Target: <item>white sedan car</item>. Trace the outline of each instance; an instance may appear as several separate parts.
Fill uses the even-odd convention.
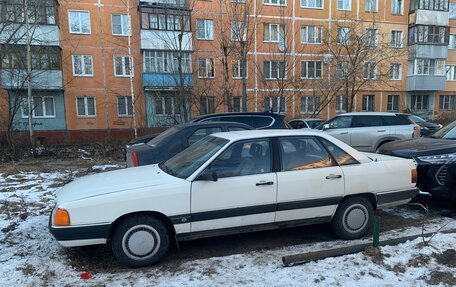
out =
[[[64,186],[57,194],[57,203],[50,220],[50,231],[61,245],[70,247],[86,245],[103,244],[110,241],[115,255],[122,263],[134,267],[150,265],[158,262],[166,253],[173,242],[204,237],[284,227],[330,222],[336,234],[342,238],[349,239],[360,238],[368,232],[372,221],[373,209],[405,204],[419,192],[416,186],[416,166],[413,160],[374,154],[363,154],[329,135],[318,131],[300,130],[265,130],[218,133],[207,137],[168,160],[159,164],[119,170],[80,178]]]

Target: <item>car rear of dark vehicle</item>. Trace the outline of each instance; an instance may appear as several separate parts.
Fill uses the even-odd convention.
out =
[[[241,112],[239,113],[226,113],[212,114],[199,117],[193,120],[193,122],[210,122],[225,121],[242,123],[250,126],[256,129],[288,129],[289,127],[285,120],[285,116],[280,114],[265,112]]]

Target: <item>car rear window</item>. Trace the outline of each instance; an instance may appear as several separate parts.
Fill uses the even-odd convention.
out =
[[[408,119],[409,118],[405,115],[397,115],[393,116],[382,116],[383,122],[384,120],[384,125],[409,125],[413,123]]]
[[[384,125],[383,121],[382,121],[381,117],[377,116],[356,116],[353,118],[353,122],[352,126],[355,127],[367,127],[380,126]]]
[[[256,116],[254,117],[253,118],[253,127],[257,129],[265,128],[271,126],[273,123],[274,119],[270,117]]]

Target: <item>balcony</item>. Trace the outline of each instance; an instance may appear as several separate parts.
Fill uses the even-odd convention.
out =
[[[141,49],[158,50],[179,50],[179,33],[181,32],[173,31],[147,30],[141,30]],[[192,36],[191,32],[184,32],[182,39],[182,50],[187,51],[192,51]]]
[[[62,70],[36,70],[32,72],[32,88],[42,90],[59,90],[63,89],[62,78]],[[7,89],[24,89],[28,87],[26,74],[26,70],[18,69],[2,69],[1,72],[1,76],[2,86]]]
[[[35,25],[32,32],[33,34],[32,38],[31,45],[46,46],[60,46],[59,29],[57,25]],[[6,26],[0,24],[0,42],[2,44],[11,44],[26,45],[26,30],[24,24],[17,24],[13,23]]]
[[[146,5],[151,6],[157,6],[180,7],[184,7],[188,6],[188,1],[184,0],[140,0],[140,5],[142,6]]]
[[[143,73],[143,87],[146,89],[167,89],[174,90],[179,87],[179,74],[159,73]],[[184,74],[184,87],[193,87],[193,75],[189,73],[190,74]]]
[[[413,75],[407,77],[406,88],[407,91],[437,91],[445,89],[446,77],[445,75]]]
[[[412,25],[423,25],[444,26],[448,26],[449,24],[449,12],[445,11],[420,10],[415,10],[414,13],[410,14],[409,17],[409,24]]]
[[[436,45],[428,44],[414,44],[416,45],[409,46],[409,59],[414,59],[418,58],[427,59],[446,59],[448,55],[448,47],[447,45],[443,45],[435,44]]]

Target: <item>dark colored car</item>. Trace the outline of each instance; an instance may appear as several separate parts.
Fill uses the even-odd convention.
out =
[[[434,197],[442,199],[456,199],[456,120],[450,124],[435,132],[429,138],[417,138],[408,140],[396,141],[385,144],[379,149],[379,153],[408,158],[414,158],[418,165],[418,179],[417,186],[423,191],[428,192]]]
[[[316,118],[305,118],[301,119],[294,119],[288,122],[288,123],[293,129],[297,129],[308,128],[314,129],[321,125],[324,121],[324,120]]]
[[[152,139],[145,144],[138,144],[127,147],[126,156],[127,167],[147,165],[165,161],[199,140],[212,133],[233,131],[250,130],[253,128],[245,124],[234,122],[214,122],[194,123],[192,122],[172,127]]]
[[[417,124],[421,127],[421,135],[424,136],[428,136],[434,132],[442,128],[443,127],[441,124],[437,123],[430,122],[418,116],[414,115],[408,115],[408,118]]]
[[[234,112],[232,113],[220,113],[212,114],[201,116],[193,120],[192,122],[209,122],[223,121],[238,122],[246,124],[256,129],[288,129],[289,127],[285,120],[285,116],[284,115],[268,112]]]

